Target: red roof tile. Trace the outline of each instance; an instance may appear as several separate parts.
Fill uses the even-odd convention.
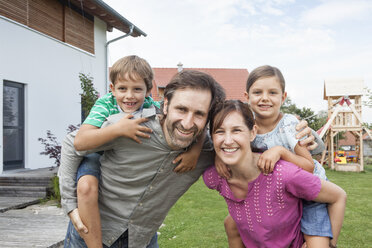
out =
[[[201,71],[207,73],[213,77],[224,88],[226,92],[227,99],[238,99],[242,101],[246,101],[244,95],[246,85],[246,81],[248,77],[248,69],[231,69],[209,68],[184,68],[184,70],[196,70]],[[177,72],[177,68],[153,68],[154,74],[154,86],[152,91],[152,95],[155,100],[159,100],[158,88],[164,88],[168,84],[170,80]]]

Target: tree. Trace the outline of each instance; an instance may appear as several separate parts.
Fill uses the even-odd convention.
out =
[[[282,113],[286,113],[293,114],[299,116],[300,119],[305,119],[308,123],[309,127],[316,131],[317,130],[321,128],[326,122],[327,120],[327,114],[325,111],[321,111],[317,114],[314,114],[314,111],[309,108],[304,107],[301,109],[296,106],[289,97],[287,97],[281,108]]]
[[[94,88],[93,83],[93,77],[86,75],[82,73],[79,73],[79,78],[81,82],[81,88],[83,92],[84,93],[80,93],[81,98],[82,116],[82,123],[89,114],[90,110],[93,106],[97,99],[98,99],[99,95],[98,91]]]

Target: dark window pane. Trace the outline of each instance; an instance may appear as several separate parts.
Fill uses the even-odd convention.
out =
[[[4,110],[3,125],[6,126],[14,126],[12,127],[19,125],[19,96],[19,89],[17,88],[12,87],[4,86],[4,97],[3,95],[4,103],[3,101]]]
[[[22,144],[20,131],[15,129],[5,129],[3,135],[3,139],[4,149],[3,151],[5,156],[4,157],[4,162],[12,161],[17,160],[22,160],[23,158],[23,150],[22,148],[23,144]]]

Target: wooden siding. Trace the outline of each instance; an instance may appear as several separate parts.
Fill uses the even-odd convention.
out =
[[[70,8],[57,0],[0,0],[0,15],[4,16],[54,38],[94,54],[94,21],[93,17],[87,14],[80,14],[77,7]]]
[[[0,15],[4,16],[15,21],[25,25],[27,25],[27,1],[23,0],[0,0]]]
[[[29,27],[39,31],[59,40],[63,41],[63,19],[64,17],[63,12],[63,8],[62,4],[57,1],[51,0],[29,0]]]
[[[94,54],[94,22],[84,17],[75,11],[70,10],[68,7],[65,7],[65,41],[70,44]]]

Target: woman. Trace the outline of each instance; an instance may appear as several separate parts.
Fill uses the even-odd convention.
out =
[[[344,215],[346,200],[346,194],[340,187],[327,181],[323,181],[293,164],[282,160],[278,161],[273,172],[266,176],[261,173],[257,165],[260,154],[252,152],[250,142],[254,140],[256,133],[253,116],[248,106],[239,101],[229,100],[217,107],[210,123],[210,130],[217,156],[230,168],[232,176],[229,180],[219,177],[214,165],[207,169],[202,177],[209,188],[217,190],[226,200],[229,212],[236,223],[243,242],[246,247],[301,247],[303,240],[300,228],[300,222],[302,214],[302,199],[324,202],[330,205],[330,215],[337,216],[337,222],[335,226],[335,236],[330,244],[331,248],[335,246],[341,228]]]

